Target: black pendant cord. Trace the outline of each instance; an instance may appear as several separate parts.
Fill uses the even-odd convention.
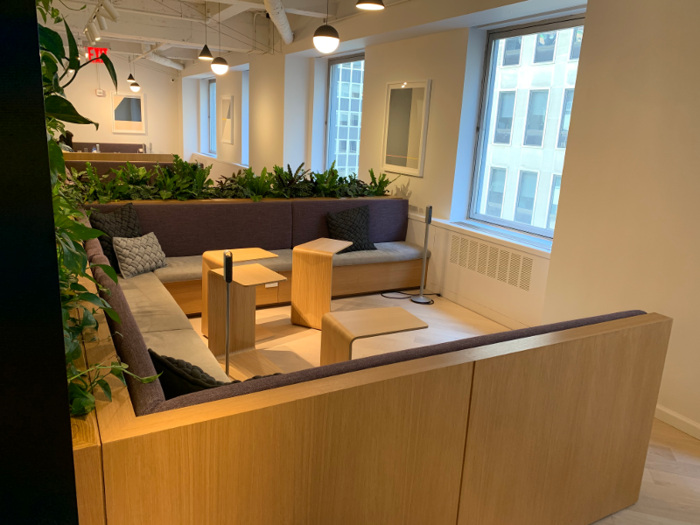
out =
[[[220,16],[221,10],[221,5],[219,2],[219,51],[220,57],[223,53],[222,54],[221,42],[221,14]]]
[[[208,22],[207,17],[208,19],[207,10],[207,3],[205,0],[204,24],[205,26],[205,46],[209,45],[208,44],[207,31],[207,24]]]

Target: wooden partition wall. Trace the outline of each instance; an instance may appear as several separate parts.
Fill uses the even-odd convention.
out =
[[[107,525],[285,525],[482,525],[489,524],[585,525],[634,503],[638,495],[672,320],[657,314],[651,314],[376,368],[158,414],[135,418],[126,388],[113,380],[113,403],[98,401],[97,416],[101,434]],[[104,322],[100,342],[85,345],[92,363],[114,357]]]

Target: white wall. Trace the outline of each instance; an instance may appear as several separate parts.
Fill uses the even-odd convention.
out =
[[[250,96],[250,164],[257,174],[265,167],[271,169],[275,164],[282,165],[284,160],[284,117],[285,95],[285,55],[280,53],[273,55],[250,55],[249,85]]]
[[[225,75],[216,78],[217,106],[217,159],[225,162],[238,164],[242,164],[242,103],[243,99],[242,94],[242,84],[243,72],[232,70]],[[231,97],[232,95],[234,99],[233,125],[234,141],[233,145],[224,141],[221,108],[222,99]]]
[[[422,214],[425,206],[432,205],[434,216],[438,218],[449,219],[452,200],[452,189],[455,178],[469,29],[459,29],[396,42],[367,47],[365,54],[365,74],[359,175],[364,180],[368,179],[368,169],[373,168],[378,175],[382,164],[382,147],[387,84],[408,81],[432,80],[432,88],[423,178],[401,176],[391,189],[408,196],[411,210]],[[391,179],[397,176],[389,174]]]
[[[92,64],[81,70],[76,79],[66,90],[66,94],[80,113],[100,124],[99,129],[95,130],[94,126],[70,124],[66,128],[74,133],[74,142],[141,143],[152,144],[153,153],[171,153],[182,154],[182,139],[180,115],[180,94],[181,84],[178,71],[146,62],[141,61],[136,63],[136,78],[141,87],[140,93],[144,95],[146,112],[146,134],[112,133],[112,110],[111,93],[115,89],[103,64]],[[119,93],[132,94],[126,81],[129,74],[128,62],[121,55],[111,54],[117,74],[119,87]],[[95,91],[100,87],[108,95],[102,98],[96,96]]]
[[[629,309],[642,309],[674,317],[674,326],[661,391],[657,416],[700,438],[700,356],[697,327],[700,315],[700,280],[697,268],[700,257],[700,207],[697,202],[700,191],[698,133],[700,113],[696,90],[700,82],[695,46],[700,3],[695,0],[616,0],[589,0],[560,204],[544,307],[544,322],[550,322]]]
[[[311,126],[312,122],[314,83],[314,59],[302,57],[286,56],[285,63],[284,92],[284,166],[289,164],[294,170],[303,162],[307,167],[310,163],[310,142],[312,135]],[[273,166],[267,166],[269,170]]]

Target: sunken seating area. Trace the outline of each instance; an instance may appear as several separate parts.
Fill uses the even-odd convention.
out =
[[[278,258],[255,261],[288,278],[276,288],[259,287],[257,305],[285,304],[291,300],[292,247],[329,235],[326,219],[327,214],[369,205],[370,217],[370,238],[378,250],[345,253],[334,256],[333,297],[414,288],[420,285],[422,248],[406,242],[408,223],[408,201],[404,199],[375,197],[350,199],[268,199],[256,203],[245,200],[165,202],[138,201],[133,203],[141,225],[142,234],[154,232],[166,256],[167,266],[154,272],[187,315],[196,315],[202,312],[202,255],[205,251],[254,247],[272,251]],[[123,202],[90,206],[101,212],[109,212],[121,207]]]

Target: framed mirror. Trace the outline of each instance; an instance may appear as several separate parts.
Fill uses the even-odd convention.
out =
[[[146,134],[144,98],[142,94],[120,94],[112,92],[112,99],[113,123],[113,133],[138,134]]]
[[[382,166],[382,171],[418,177],[423,177],[423,172],[426,140],[427,136],[431,80],[420,82],[408,82],[388,84],[387,93]]]
[[[222,142],[229,144],[234,144],[233,123],[234,100],[233,96],[221,98],[221,121],[222,127],[221,132]]]

